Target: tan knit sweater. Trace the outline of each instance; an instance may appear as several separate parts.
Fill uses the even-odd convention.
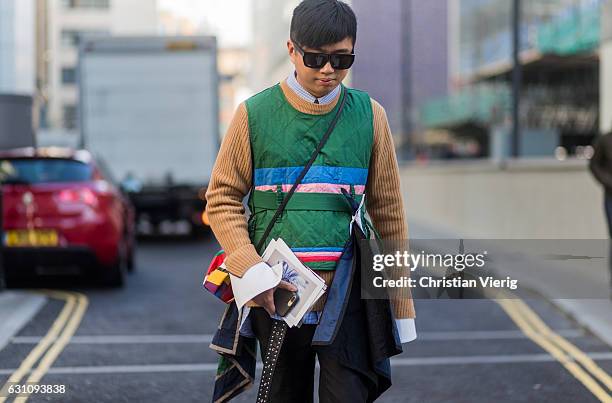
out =
[[[249,237],[243,199],[250,189],[252,173],[248,120],[245,104],[241,103],[232,120],[222,144],[214,166],[210,183],[206,193],[207,205],[206,210],[211,227],[219,243],[226,253],[226,268],[234,275],[241,277],[249,268],[262,261]],[[398,168],[392,137],[384,109],[380,104],[372,100],[374,123],[374,139],[368,178],[366,186],[366,209],[382,238],[386,240],[407,240],[407,227],[403,207]],[[302,112],[312,114],[321,114],[331,111],[339,100],[338,96],[332,103],[325,105],[311,103],[301,98],[282,81],[281,85],[282,91],[292,107]],[[393,297],[392,302],[396,318],[415,318],[415,312],[412,300],[409,293],[404,292],[402,297]],[[317,271],[329,285],[333,278],[333,271]],[[312,308],[316,311],[321,310],[324,302],[324,297]],[[409,274],[393,270],[392,278]]]

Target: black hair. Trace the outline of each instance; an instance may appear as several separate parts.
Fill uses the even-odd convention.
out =
[[[357,22],[355,14],[348,4],[337,0],[303,0],[294,10],[290,30],[291,39],[299,45],[317,49],[323,46],[339,42],[348,37],[352,39],[353,47],[356,41]]]

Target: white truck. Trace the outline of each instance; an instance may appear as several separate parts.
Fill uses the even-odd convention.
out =
[[[33,100],[31,96],[10,94],[0,94],[0,150],[25,147],[33,147],[37,144],[33,128],[32,111],[32,104]]]
[[[187,228],[194,235],[206,228],[201,219],[205,206],[204,196],[219,147],[218,80],[216,38],[209,37],[85,37],[80,41],[78,74],[79,92],[79,113],[81,144],[105,163],[113,177],[121,183],[136,208],[138,227],[145,233],[168,232],[163,228]]]

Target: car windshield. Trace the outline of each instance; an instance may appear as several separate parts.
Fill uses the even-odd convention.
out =
[[[22,159],[0,159],[0,182],[4,184],[29,184],[90,181],[92,177],[92,167],[84,163],[78,161],[65,159],[31,158],[26,158]]]

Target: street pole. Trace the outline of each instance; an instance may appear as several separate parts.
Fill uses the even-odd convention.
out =
[[[519,157],[520,138],[521,131],[520,122],[520,104],[522,77],[522,68],[520,58],[520,39],[521,17],[521,0],[513,0],[512,20],[513,26],[513,58],[512,81],[512,96],[513,100],[512,111],[512,157],[517,158]]]

